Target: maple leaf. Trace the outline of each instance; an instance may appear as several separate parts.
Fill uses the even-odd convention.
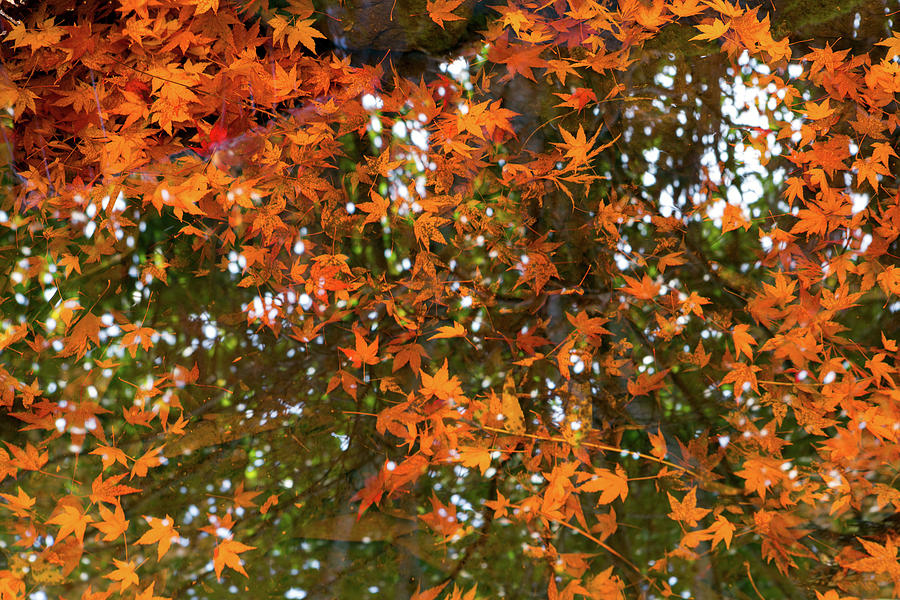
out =
[[[730,203],[726,203],[722,218],[722,232],[725,233],[739,228],[743,228],[749,230],[751,223],[744,216],[742,208],[736,205]]]
[[[711,353],[707,353],[701,341],[696,347],[694,352],[691,356],[691,362],[696,365],[700,368],[704,368],[709,362],[711,357]]]
[[[16,23],[7,36],[7,40],[13,40],[15,48],[26,46],[30,47],[33,55],[35,50],[47,47],[53,47],[59,44],[65,33],[64,28],[54,25],[53,17],[43,20],[36,28],[30,30],[25,28],[24,24],[20,22]]]
[[[9,328],[2,334],[0,334],[0,351],[11,345],[25,338],[29,331],[28,323],[21,323]]]
[[[655,283],[645,274],[641,281],[623,274],[626,285],[620,288],[623,291],[638,299],[645,300],[651,300],[656,297],[659,292],[661,286]]]
[[[734,394],[736,398],[740,398],[744,390],[745,383],[756,392],[759,393],[758,383],[755,373],[760,371],[762,368],[755,365],[748,365],[744,363],[737,363],[729,373],[722,379],[722,384],[733,383]]]
[[[18,467],[13,465],[9,455],[6,451],[0,448],[0,481],[3,481],[8,475],[17,479]]]
[[[861,600],[857,597],[853,596],[840,596],[837,591],[833,590],[829,590],[824,594],[816,590],[816,600]]]
[[[704,297],[700,296],[695,292],[691,292],[689,296],[683,300],[680,307],[683,314],[687,315],[693,313],[699,317],[703,317],[703,311],[702,306],[711,304],[710,300]]]
[[[660,372],[650,373],[642,373],[634,380],[630,380],[626,383],[629,394],[636,396],[646,395],[655,390],[663,387],[665,379],[669,372],[669,368]]]
[[[292,24],[280,16],[276,16],[267,22],[273,29],[273,41],[276,43],[286,43],[292,53],[299,42],[305,47],[314,53],[316,49],[315,42],[316,38],[325,38],[326,36],[313,27],[314,19],[308,19],[296,21]]]
[[[657,268],[659,269],[660,273],[664,273],[668,266],[675,266],[685,264],[685,260],[683,257],[683,252],[668,253],[660,258],[657,264]]]
[[[897,547],[890,535],[883,545],[876,542],[857,537],[857,539],[870,556],[849,563],[845,566],[858,571],[877,573],[882,573],[889,572],[895,577],[900,576],[900,566],[897,562]]]
[[[567,318],[580,334],[584,336],[594,344],[598,346],[602,343],[601,335],[605,334],[609,335],[610,331],[603,327],[610,320],[604,317],[589,317],[586,311],[581,311],[573,315],[566,313]]]
[[[697,525],[699,519],[701,519],[710,512],[710,509],[696,508],[696,492],[697,488],[693,487],[685,496],[683,500],[679,501],[669,493],[667,494],[672,510],[668,515],[671,519],[685,523],[687,526],[692,527]]]
[[[81,263],[76,256],[69,254],[64,254],[62,258],[60,258],[58,264],[62,267],[66,267],[65,276],[67,280],[73,271],[81,275]]]
[[[793,206],[793,201],[798,198],[802,201],[804,197],[804,189],[805,185],[802,179],[797,177],[790,177],[786,180],[788,185],[784,193],[784,197],[787,199],[789,204]]]
[[[18,487],[18,494],[14,496],[10,494],[0,493],[0,497],[7,501],[14,515],[21,517],[25,517],[29,516],[30,511],[35,502],[35,498],[31,497],[23,491],[21,487]]]
[[[217,13],[219,6],[219,0],[192,0],[196,7],[195,14],[199,15],[209,11],[213,12],[214,14]],[[152,592],[152,583],[150,589]]]
[[[7,446],[14,458],[9,463],[19,469],[30,471],[39,471],[49,461],[49,453],[45,451],[42,455],[39,450],[30,443],[27,443],[24,450],[13,445],[7,442]]]
[[[878,42],[875,44],[888,47],[888,51],[885,58],[889,61],[896,56],[900,55],[900,33],[892,31],[893,36],[884,40]]]
[[[516,435],[524,434],[526,430],[525,423],[525,418],[515,388],[515,382],[510,372],[505,380],[501,396],[501,413],[504,423],[504,428]]]
[[[564,107],[571,107],[580,113],[589,102],[597,102],[597,97],[593,89],[580,87],[574,90],[571,94],[561,93],[554,93],[565,101],[555,106]]]
[[[829,100],[827,97],[822,103],[818,104],[810,101],[805,103],[804,111],[808,118],[815,121],[824,119],[830,116],[834,113],[834,109],[829,107]]]
[[[419,392],[427,399],[433,396],[443,400],[456,396],[461,396],[462,392],[459,381],[456,376],[450,377],[448,371],[447,359],[440,368],[432,377],[425,372],[421,372],[422,385]]]
[[[766,492],[769,488],[780,481],[784,476],[780,468],[781,463],[774,460],[759,458],[752,458],[745,461],[742,469],[737,471],[737,475],[745,479],[745,489],[755,491],[761,498],[765,498]]]
[[[668,6],[669,10],[676,16],[682,18],[693,16],[704,11],[705,7],[701,6],[697,0],[673,0]]]
[[[240,573],[246,577],[249,577],[242,565],[242,561],[238,555],[242,553],[256,548],[236,541],[230,538],[221,541],[215,548],[213,562],[214,568],[217,578],[221,580],[221,573],[226,566]]]
[[[89,497],[92,503],[109,503],[116,504],[119,502],[118,497],[122,495],[137,493],[142,490],[117,483],[126,475],[122,474],[111,477],[105,480],[102,479],[102,473],[92,481],[92,491]]]
[[[234,499],[234,504],[236,508],[251,507],[255,505],[252,499],[261,494],[261,492],[255,491],[244,491],[244,482],[240,482],[235,488]]]
[[[659,428],[656,434],[648,432],[652,447],[651,454],[657,458],[664,459],[668,451],[666,442],[662,434],[661,428]]]
[[[458,450],[458,461],[462,466],[470,468],[477,467],[483,476],[490,467],[492,459],[490,450],[485,448],[469,446],[460,446]]]
[[[275,506],[278,502],[278,494],[271,494],[266,500],[260,508],[260,513],[264,515],[269,511],[271,507]]]
[[[458,322],[454,322],[452,326],[443,326],[438,328],[438,333],[430,337],[429,340],[440,339],[446,339],[460,337],[465,337],[467,332],[465,328]]]
[[[59,356],[64,358],[69,356],[76,355],[79,359],[84,356],[91,343],[96,346],[100,343],[99,336],[99,332],[101,324],[100,319],[89,312],[85,312],[67,335],[63,349],[59,352]]]
[[[463,525],[457,517],[457,506],[451,502],[447,504],[443,504],[433,492],[431,499],[432,511],[419,516],[422,521],[426,523],[429,527],[448,541],[465,535],[472,529]]]
[[[445,21],[450,21],[463,20],[463,17],[457,15],[452,12],[462,4],[462,0],[427,0],[426,5],[426,9],[431,20],[437,24],[443,29]]]
[[[104,471],[110,466],[117,462],[126,467],[128,466],[127,462],[128,458],[126,454],[121,450],[117,448],[108,446],[99,446],[89,453],[92,455],[99,455],[101,458]]]
[[[599,150],[591,151],[590,148],[594,143],[600,132],[599,129],[590,140],[587,139],[583,126],[579,124],[578,130],[574,136],[564,128],[560,126],[560,132],[564,141],[560,143],[553,144],[566,150],[565,157],[570,159],[570,166],[575,167],[586,164]]]
[[[717,18],[712,21],[712,23],[695,25],[696,27],[701,33],[689,39],[691,40],[713,40],[719,38],[727,32],[729,26],[718,18]]]
[[[596,505],[607,504],[612,502],[618,497],[624,501],[628,494],[628,480],[623,470],[618,465],[615,472],[600,468],[594,470],[593,474],[578,472],[579,479],[588,478],[585,482],[580,485],[579,491],[590,492],[601,492]]]
[[[171,598],[167,597],[156,596],[154,593],[155,582],[151,582],[151,583],[144,591],[139,593],[135,596],[135,600],[172,600]]]
[[[151,449],[146,452],[146,453],[136,460],[132,466],[130,479],[135,476],[142,477],[146,476],[149,468],[155,467],[163,464],[163,458],[157,455],[163,450],[165,444]]]
[[[356,341],[355,349],[339,348],[352,362],[354,367],[358,368],[362,364],[371,365],[375,365],[379,363],[380,359],[378,355],[379,337],[377,336],[371,344],[368,344],[359,329],[354,329],[354,333]]]
[[[228,138],[228,131],[224,122],[220,119],[210,128],[209,132],[201,138],[201,146],[192,148],[202,157],[208,158],[225,144]]]
[[[721,541],[725,542],[726,548],[730,548],[730,544],[736,527],[722,515],[718,515],[715,522],[713,524],[709,529],[712,534],[713,532],[712,545],[713,549]]]
[[[756,345],[757,343],[753,337],[748,333],[749,325],[744,324],[740,324],[735,326],[732,332],[732,335],[736,351],[735,357],[739,358],[742,353],[752,360],[753,356],[752,354],[751,345]]]
[[[444,588],[448,585],[449,581],[448,581],[436,586],[420,592],[420,586],[417,585],[417,588],[414,594],[409,600],[435,600]]]
[[[887,354],[880,352],[877,353],[870,359],[865,362],[865,368],[872,373],[876,382],[880,384],[882,379],[886,379],[893,387],[894,384],[893,380],[890,376],[890,373],[894,372],[894,368],[890,364],[883,362]]]
[[[547,66],[548,62],[540,58],[540,54],[548,47],[544,45],[504,44],[499,44],[492,45],[488,56],[491,61],[507,65],[508,73],[501,79],[509,80],[517,73],[535,82],[532,69]]]
[[[392,372],[396,372],[405,365],[409,365],[410,369],[417,375],[420,371],[422,357],[428,356],[424,349],[420,344],[414,343],[408,343],[403,346],[395,353],[392,368]]]
[[[387,212],[390,206],[390,200],[383,197],[374,190],[370,190],[370,195],[371,201],[359,204],[357,207],[363,212],[367,213],[367,216],[363,223],[363,226],[370,223],[377,223],[387,216]]]
[[[180,537],[174,527],[174,520],[168,515],[163,519],[148,516],[144,516],[145,521],[150,525],[151,529],[143,534],[135,543],[142,545],[158,543],[157,552],[158,560],[160,560],[168,551],[172,542]]]
[[[449,220],[426,212],[422,214],[415,220],[414,227],[415,236],[418,242],[423,246],[427,248],[431,240],[441,244],[446,244],[446,240],[438,229],[443,225],[450,222]]]
[[[57,541],[61,541],[69,535],[74,533],[80,544],[83,543],[83,539],[87,524],[93,523],[93,518],[83,512],[79,507],[70,505],[63,505],[58,513],[46,522],[48,523],[60,525],[56,538]]]
[[[116,567],[113,571],[103,577],[111,580],[120,582],[119,591],[121,592],[133,585],[139,585],[139,578],[135,571],[137,567],[134,561],[126,562],[113,558],[113,562]]]
[[[96,521],[92,525],[104,534],[103,541],[109,542],[117,539],[125,533],[128,528],[130,521],[125,518],[124,512],[121,506],[117,504],[114,511],[110,510],[104,506],[100,506],[99,510],[101,521]]]

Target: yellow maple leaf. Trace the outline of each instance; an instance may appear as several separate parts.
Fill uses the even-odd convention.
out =
[[[715,19],[711,24],[700,24],[695,27],[702,33],[689,39],[691,40],[713,40],[718,38],[725,34],[729,26],[719,19]]]

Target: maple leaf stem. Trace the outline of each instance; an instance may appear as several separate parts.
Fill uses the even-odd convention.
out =
[[[744,563],[750,583],[755,592],[760,599],[761,600],[766,600],[766,599],[757,587],[753,579],[749,563],[750,562],[746,561]]]

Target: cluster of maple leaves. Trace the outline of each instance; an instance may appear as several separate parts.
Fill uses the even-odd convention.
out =
[[[434,468],[458,465],[481,473],[514,468],[541,478],[510,497],[499,491],[485,503],[488,518],[509,520],[541,534],[528,555],[553,565],[549,598],[618,598],[631,580],[663,597],[675,594],[665,577],[667,562],[728,550],[739,537],[759,536],[762,555],[787,574],[801,560],[816,560],[807,528],[814,520],[862,510],[900,508],[900,494],[885,475],[900,458],[897,341],[883,335],[879,347],[862,347],[842,335],[855,306],[868,293],[893,303],[900,292],[900,271],[890,250],[900,234],[900,194],[890,185],[900,86],[900,35],[859,56],[826,47],[795,58],[787,38],[774,40],[768,17],[726,0],[520,2],[498,6],[480,41],[488,49],[471,91],[446,76],[415,83],[385,69],[385,63],[357,66],[335,53],[316,53],[320,33],[311,1],[289,0],[286,8],[251,19],[255,7],[208,0],[121,0],[102,18],[56,3],[40,3],[4,37],[0,102],[8,108],[9,184],[0,225],[16,237],[8,273],[15,286],[48,288],[44,274],[71,281],[132,255],[142,222],[169,217],[197,257],[192,273],[227,268],[227,253],[237,250],[244,259],[236,286],[260,293],[243,315],[248,324],[305,344],[342,325],[353,334],[326,389],[354,397],[375,377],[382,402],[373,427],[408,451],[404,461],[387,460],[356,494],[359,515],[391,500]],[[571,307],[544,321],[529,308],[585,295],[585,289],[561,277],[554,232],[527,221],[527,208],[556,196],[576,207],[606,179],[592,166],[623,132],[559,126],[559,141],[542,153],[520,152],[515,113],[490,96],[491,87],[519,78],[566,86],[556,107],[576,114],[629,92],[615,77],[638,59],[644,42],[673,26],[693,28],[693,41],[734,60],[746,52],[758,66],[756,79],[791,119],[772,118],[771,134],[795,168],[782,184],[788,213],[752,218],[730,203],[720,221],[721,236],[756,233],[770,242],[759,258],[769,273],[763,282],[737,282],[747,308],[728,316],[707,313],[713,301],[678,285],[678,269],[694,258],[666,241],[684,225],[624,191],[608,190],[594,209],[590,234],[612,253],[635,223],[652,223],[660,253],[630,257],[631,271],[603,273],[611,300],[601,309]],[[126,513],[128,496],[142,494],[141,481],[168,462],[166,447],[191,429],[178,395],[207,375],[185,366],[151,367],[150,384],[136,383],[130,402],[100,402],[61,391],[30,365],[53,359],[84,367],[90,385],[128,359],[111,352],[106,328],[119,327],[115,345],[136,361],[153,349],[159,334],[134,312],[94,310],[101,298],[75,292],[55,301],[52,319],[0,322],[0,355],[23,357],[0,369],[0,408],[32,435],[0,449],[0,521],[15,537],[0,579],[0,598],[13,600],[70,576],[79,566],[87,542],[121,545],[121,557],[84,588],[81,598],[160,598],[162,581],[141,579],[142,547],[155,545],[159,564],[182,538],[175,517]],[[691,440],[677,440],[660,428],[645,435],[646,452],[621,447],[622,430],[591,422],[591,391],[575,366],[594,365],[610,378],[623,378],[626,402],[678,385],[680,373],[699,369],[731,402],[717,429]],[[634,480],[618,457],[623,451],[657,468],[652,477],[683,535],[649,570],[629,561],[606,541],[619,528],[615,504],[627,502]],[[900,585],[896,535],[835,547],[829,556],[842,575],[820,599]],[[242,483],[219,515],[208,514],[214,571],[221,578],[227,567],[245,575],[241,554],[255,549],[232,535],[236,508],[256,507]],[[346,169],[346,138],[367,139],[373,112],[365,97],[378,97],[378,118],[387,127],[414,119],[429,133],[427,150],[385,133],[380,149]],[[479,357],[490,334],[503,337],[510,370],[486,391],[453,367],[457,352]],[[411,260],[401,274],[359,266],[350,255],[351,240],[380,237],[385,230]],[[448,308],[458,301],[491,308],[503,291],[518,304],[525,326],[504,331]],[[477,534],[437,492],[419,519],[448,544]],[[524,383],[554,370],[566,408],[556,421],[525,407]],[[655,371],[636,369],[640,350],[610,332],[634,326],[651,345],[691,348]],[[572,531],[622,567],[598,568],[583,554],[557,551],[547,533]],[[184,264],[148,253],[139,266],[141,282],[163,284]],[[818,439],[817,454],[803,465],[784,458],[791,444],[785,422]],[[88,484],[52,471],[49,462],[72,450],[95,472]],[[160,435],[128,448],[106,432],[119,420]],[[702,323],[728,346],[716,357],[685,333],[687,322]],[[460,0],[427,1],[427,13],[437,26],[460,19]],[[486,257],[462,276],[449,263],[456,252]],[[382,315],[393,338],[363,326],[371,310]],[[726,458],[737,465],[731,486],[720,483],[716,467]],[[610,76],[608,89],[586,88],[588,74]],[[709,202],[698,195],[694,214],[711,222]],[[417,593],[418,600],[437,598],[446,584]],[[869,196],[867,209],[854,210],[853,193]],[[473,598],[476,591],[453,588],[449,598]],[[60,478],[57,497],[36,497]],[[804,65],[801,74],[787,75],[791,59]],[[258,510],[263,514],[281,500],[274,494]],[[769,153],[765,131],[753,144]]]

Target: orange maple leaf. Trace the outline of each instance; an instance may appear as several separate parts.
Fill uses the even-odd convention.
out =
[[[661,287],[660,285],[653,282],[648,275],[644,274],[643,279],[639,281],[636,279],[623,274],[623,277],[627,285],[620,288],[619,289],[638,299],[645,300],[650,300],[656,297]]]
[[[431,20],[437,24],[443,29],[445,21],[452,21],[461,20],[464,18],[451,12],[462,4],[462,0],[427,0],[426,5],[426,9]]]
[[[231,538],[220,541],[220,543],[215,547],[213,563],[217,579],[221,579],[221,573],[226,566],[240,573],[246,577],[249,577],[242,564],[239,554],[256,548],[236,541]]]
[[[358,207],[361,211],[368,214],[362,225],[380,222],[382,218],[386,217],[390,204],[390,200],[383,197],[374,190],[370,190],[370,195],[371,201],[359,204]]]
[[[663,387],[665,377],[669,374],[669,369],[654,373],[642,373],[634,380],[628,380],[626,386],[629,393],[634,396],[639,396],[651,393],[650,392]]]
[[[693,16],[704,11],[705,7],[701,6],[697,0],[672,0],[671,4],[668,5],[669,10],[677,17],[682,18]]]
[[[356,345],[354,349],[344,348],[339,348],[352,362],[354,367],[359,367],[363,364],[370,365],[375,365],[379,363],[380,359],[378,355],[379,337],[377,336],[371,344],[368,344],[363,336],[361,331],[358,328],[354,330]]]
[[[594,470],[593,474],[578,472],[579,479],[588,478],[578,489],[584,492],[601,492],[596,504],[608,504],[612,502],[617,498],[621,498],[624,501],[628,494],[628,480],[623,469],[618,465],[615,473],[606,469],[598,468]]]
[[[593,102],[597,102],[597,97],[595,92],[591,88],[577,87],[571,94],[563,93],[555,93],[558,97],[562,98],[564,102],[557,104],[558,107],[569,107],[574,108],[577,112],[581,112],[588,103]]]
[[[138,586],[139,580],[136,570],[137,566],[134,561],[124,562],[114,558],[113,561],[116,569],[103,577],[111,580],[120,582],[119,591],[121,592],[133,585]]]
[[[722,384],[733,383],[735,398],[740,398],[744,390],[744,385],[748,384],[755,392],[759,393],[758,382],[755,373],[762,369],[755,365],[748,365],[744,363],[737,363],[729,373],[722,379]]]
[[[875,44],[888,47],[888,51],[885,59],[889,61],[896,56],[900,55],[900,33],[892,31],[893,36],[884,40],[878,42]]]
[[[101,323],[100,318],[88,312],[83,314],[82,318],[74,325],[66,337],[63,349],[59,352],[59,356],[64,358],[69,356],[76,355],[79,359],[83,357],[92,342],[94,346],[100,345],[99,334]]]
[[[276,16],[267,22],[273,29],[273,39],[274,43],[286,43],[292,53],[299,42],[312,52],[316,51],[315,38],[323,38],[327,37],[314,27],[314,19],[308,19],[295,22],[293,25],[281,16]]]
[[[667,445],[660,428],[659,427],[657,433],[655,434],[648,432],[652,447],[651,452],[652,455],[660,459],[664,459],[667,453]]]
[[[834,109],[829,107],[829,100],[827,97],[822,103],[818,104],[810,101],[805,103],[804,111],[809,119],[814,120],[820,120],[829,117],[834,113]]]
[[[740,206],[735,205],[730,203],[726,203],[722,218],[722,232],[724,233],[741,228],[749,230],[751,222],[746,219]]]
[[[102,473],[92,481],[92,490],[90,496],[90,501],[97,504],[104,503],[117,504],[119,496],[129,494],[140,492],[142,490],[125,485],[120,485],[118,482],[126,475],[122,474],[103,480]]]
[[[466,535],[472,528],[463,526],[457,516],[457,506],[451,502],[447,504],[443,504],[433,492],[431,499],[432,511],[419,516],[430,528],[443,537],[445,541]]]
[[[421,591],[419,585],[410,600],[434,600],[448,584],[450,582],[445,582],[437,586]]]
[[[569,166],[574,168],[585,164],[599,152],[602,148],[590,150],[600,133],[599,129],[590,140],[587,139],[583,126],[579,124],[578,130],[574,136],[563,127],[559,128],[564,141],[559,143],[554,142],[555,145],[566,150],[565,157],[570,159]]]
[[[395,352],[392,368],[392,372],[396,372],[405,365],[408,364],[410,369],[416,374],[420,373],[421,363],[422,356],[428,356],[424,349],[420,344],[414,343],[409,343],[404,345]]]
[[[715,522],[709,528],[710,532],[713,533],[712,543],[712,547],[715,548],[719,541],[723,541],[728,549],[730,545],[736,527],[722,515],[718,515]]]
[[[167,514],[164,519],[155,518],[150,516],[143,516],[146,522],[150,525],[151,529],[143,534],[136,542],[138,545],[158,544],[157,550],[158,560],[162,558],[170,548],[172,541],[176,540],[179,536],[174,527],[174,520]]]
[[[422,385],[419,392],[427,399],[434,396],[442,400],[445,400],[451,397],[463,395],[460,386],[460,382],[456,376],[450,377],[448,373],[448,366],[446,358],[441,368],[432,376],[429,376],[426,372],[421,372]]]
[[[278,502],[278,494],[271,494],[266,500],[260,508],[260,513],[264,515],[269,511],[271,507],[275,506]]]
[[[753,337],[748,333],[749,325],[745,324],[739,324],[734,327],[732,335],[736,351],[736,357],[738,360],[743,352],[751,361],[753,358],[751,345],[756,345],[757,343]]]
[[[488,59],[501,64],[506,64],[508,72],[500,81],[505,81],[510,79],[517,73],[533,81],[536,81],[532,69],[536,68],[545,67],[549,64],[539,56],[548,46],[542,45],[508,44],[504,42],[498,42],[491,46]]]
[[[49,460],[49,452],[42,453],[34,446],[28,442],[24,450],[6,442],[7,446],[14,457],[10,462],[10,464],[20,469],[28,471],[39,471]]]
[[[99,512],[102,520],[93,523],[92,526],[99,530],[104,534],[103,541],[113,541],[122,535],[128,528],[130,521],[125,518],[124,511],[120,505],[116,505],[114,512],[103,506],[99,506]]]
[[[252,499],[261,494],[261,492],[255,491],[244,491],[244,482],[240,482],[235,488],[234,499],[234,504],[236,508],[251,507],[255,505]]]
[[[727,32],[729,26],[718,18],[716,18],[710,23],[697,25],[696,27],[701,33],[689,39],[691,40],[713,40],[719,38]]]
[[[454,338],[459,337],[465,337],[467,332],[465,328],[458,322],[454,322],[452,326],[443,326],[438,328],[438,333],[428,338],[429,340]]]
[[[163,458],[157,455],[164,449],[164,444],[162,445],[151,449],[135,461],[132,467],[130,479],[135,476],[142,477],[146,476],[149,468],[155,467],[163,464]]]
[[[690,527],[696,526],[699,520],[709,513],[711,509],[696,508],[696,487],[693,487],[686,495],[682,501],[678,501],[671,493],[667,494],[672,510],[668,515],[671,519],[679,521],[684,523]]]
[[[10,494],[0,493],[0,497],[9,502],[9,507],[12,511],[14,515],[21,517],[25,517],[29,516],[30,509],[35,503],[35,498],[31,497],[19,487],[18,490],[18,495],[14,496]]]
[[[168,597],[162,597],[154,595],[154,590],[155,582],[151,582],[151,583],[144,591],[139,593],[135,596],[135,600],[172,600]]]
[[[49,524],[56,524],[61,526],[56,537],[57,541],[63,540],[69,535],[74,533],[79,542],[83,544],[83,539],[86,527],[88,524],[93,522],[93,518],[84,513],[79,507],[70,505],[63,505],[61,510],[53,517],[46,522]]]

